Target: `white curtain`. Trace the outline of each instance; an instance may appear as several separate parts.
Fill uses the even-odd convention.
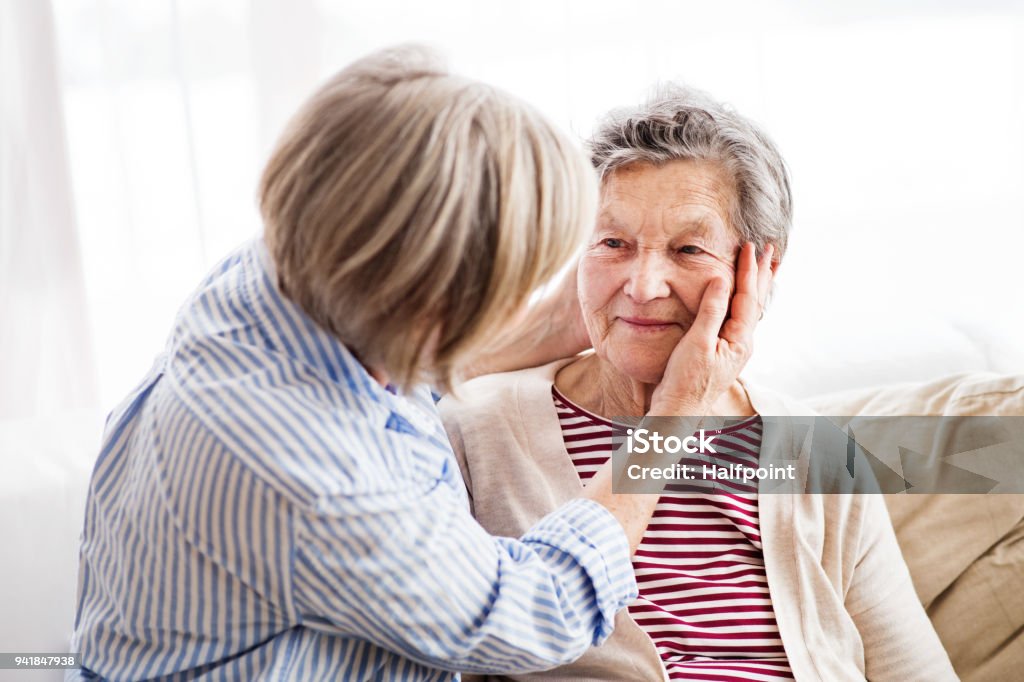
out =
[[[0,84],[2,115],[0,132],[0,353],[0,419],[28,418],[51,415],[64,410],[94,407],[97,399],[94,364],[66,142],[62,88],[58,67],[53,20],[49,3],[32,0],[8,0],[0,4]]]
[[[1024,321],[1001,313],[1024,238],[1016,197],[1024,184],[1022,117],[1024,113],[1024,13],[1011,5],[933,7],[912,1],[830,9],[801,0],[705,2],[538,0],[512,2],[356,0],[54,0],[86,296],[84,308],[91,315],[100,404],[108,409],[138,380],[162,345],[175,310],[203,271],[232,246],[259,230],[253,195],[264,156],[289,114],[318,81],[350,60],[380,46],[405,41],[427,42],[446,52],[454,68],[522,95],[574,134],[586,135],[603,110],[639,100],[654,81],[675,77],[707,90],[761,122],[778,142],[793,172],[797,214],[792,245],[751,371],[783,390],[803,394],[980,368],[1010,372],[1024,360],[1009,339],[1024,333]]]
[[[1024,183],[1024,170],[1013,160],[1024,154],[1022,14],[1011,6],[974,10],[949,4],[938,10],[913,2],[834,10],[798,0],[767,2],[524,2],[296,0],[55,0],[60,70],[54,60],[53,32],[32,43],[7,20],[4,52],[23,50],[41,60],[10,92],[26,90],[45,116],[20,115],[25,125],[60,129],[60,115],[66,119],[70,156],[42,143],[61,136],[4,132],[5,145],[19,144],[45,179],[47,224],[62,226],[61,237],[39,228],[16,238],[46,245],[47,262],[33,266],[31,247],[14,249],[13,214],[35,199],[4,202],[4,271],[4,348],[0,414],[94,401],[107,410],[141,377],[160,348],[177,307],[203,271],[232,246],[259,230],[253,195],[263,158],[288,115],[315,84],[345,62],[382,45],[412,40],[433,44],[448,54],[454,68],[521,94],[574,134],[585,135],[604,109],[637,100],[658,79],[681,78],[728,101],[763,123],[779,143],[793,171],[798,215],[790,256],[780,279],[779,294],[762,333],[773,363],[752,368],[781,388],[801,393],[972,368],[1012,369],[1002,339],[1024,327],[997,314],[1023,234],[1014,197]],[[11,7],[45,16],[47,4],[18,0]],[[830,359],[844,354],[857,371],[845,371]],[[906,311],[877,317],[881,301]],[[944,269],[975,272],[972,278],[942,276]]]
[[[0,570],[0,638],[11,651],[64,651],[73,614],[76,556],[89,463],[94,457],[101,418],[98,411],[96,371],[66,142],[62,84],[59,73],[53,17],[49,1],[7,0],[0,2],[0,547],[4,547]],[[29,672],[32,679],[57,679],[56,673]]]

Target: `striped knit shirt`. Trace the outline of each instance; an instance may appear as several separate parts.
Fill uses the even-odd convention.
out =
[[[701,680],[727,682],[792,679],[769,595],[759,530],[756,486],[739,481],[722,481],[720,494],[670,492],[661,497],[633,560],[640,596],[629,608],[630,615],[651,638],[671,680]],[[627,428],[582,409],[553,388],[553,397],[567,450],[582,481],[589,479],[622,441],[611,436]],[[757,466],[762,430],[761,420],[756,416],[705,435],[715,437],[716,463]],[[681,463],[700,467],[701,461],[681,459]]]
[[[454,680],[463,671],[509,673],[544,669],[570,661],[609,636],[615,613],[637,596],[627,541],[617,521],[597,503],[576,499],[542,519],[519,539],[491,537],[471,516],[464,484],[427,386],[401,396],[378,385],[342,343],[316,325],[281,294],[263,240],[255,240],[225,259],[188,299],[179,314],[165,350],[141,385],[110,414],[90,485],[81,549],[73,650],[81,653],[82,669],[69,672],[68,679],[158,680]]]

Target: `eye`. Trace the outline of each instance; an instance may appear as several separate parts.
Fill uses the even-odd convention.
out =
[[[705,252],[704,250],[697,246],[693,245],[685,245],[687,246],[680,247],[677,251],[684,254],[691,255],[699,255]]]
[[[615,249],[621,248],[625,245],[623,240],[615,238],[604,238],[601,243],[606,246],[610,248]]]

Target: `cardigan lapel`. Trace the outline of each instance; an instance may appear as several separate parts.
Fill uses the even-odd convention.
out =
[[[517,409],[521,417],[516,424],[523,430],[519,435],[522,442],[527,443],[533,459],[542,470],[545,482],[566,501],[580,496],[583,486],[565,446],[557,413],[553,407],[552,388],[557,372],[576,358],[565,358],[539,368],[537,372],[520,373],[517,377],[514,396]]]
[[[799,608],[802,600],[793,577],[799,575],[798,515],[793,494],[759,491],[758,506],[760,532],[769,592],[780,635],[792,671],[815,669],[807,647],[802,614]],[[765,462],[782,453],[794,452],[796,445],[793,430],[784,428],[785,421],[768,419],[763,421],[761,461]],[[757,414],[763,417],[791,416],[788,406],[775,395],[741,381]],[[762,481],[758,488],[765,488],[766,481]]]

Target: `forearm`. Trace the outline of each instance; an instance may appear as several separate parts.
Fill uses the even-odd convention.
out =
[[[658,494],[624,493],[612,493],[613,472],[609,466],[602,466],[590,480],[584,492],[584,497],[600,504],[607,509],[622,527],[627,539],[631,556],[637,549],[660,497]]]
[[[584,491],[584,497],[602,505],[616,518],[626,535],[632,555],[640,544],[650,519],[661,496],[660,492],[656,493],[624,492],[630,490],[630,482],[621,478],[631,462],[628,458],[620,458],[618,462],[614,456],[599,469],[589,481]],[[644,427],[663,434],[674,434],[684,437],[697,431],[701,417],[695,416],[674,417],[646,417],[643,421]],[[672,410],[693,412],[694,410],[678,406],[672,408],[652,406],[652,414],[668,414]],[[617,487],[621,492],[614,492]]]
[[[532,659],[528,666],[535,670],[567,664],[575,660],[591,647],[600,644],[612,633],[615,615],[637,596],[635,577],[622,531],[608,517],[604,510],[578,499],[548,515],[517,540],[499,539],[499,546],[508,553],[498,570],[500,584],[495,591],[498,600],[489,607],[479,630],[481,641],[475,644],[473,653],[467,656],[460,670],[482,672],[502,672],[486,655],[481,659],[478,653],[488,651],[496,642],[506,647],[510,639],[522,642],[524,649],[521,654]],[[520,585],[531,589],[519,590]]]
[[[485,592],[476,590],[450,572],[450,591],[466,600],[474,595],[473,608],[462,612],[468,619],[461,623],[465,636],[445,649],[432,652],[431,662],[440,667],[467,672],[506,674],[543,670],[573,662],[590,647],[602,643],[612,632],[615,614],[637,596],[635,579],[622,533],[600,508],[575,500],[543,518],[519,539],[495,538],[496,566],[478,566],[490,589]]]
[[[520,323],[512,327],[480,352],[461,377],[467,380],[476,376],[539,366],[558,359],[572,356],[591,346],[581,315],[575,285],[575,270],[571,270],[553,294],[531,306]]]
[[[322,630],[357,636],[426,665],[447,670],[506,674],[545,670],[574,660],[611,633],[615,614],[636,597],[636,586],[626,542],[621,530],[601,507],[577,499],[543,518],[519,539],[491,537],[440,486],[416,508],[400,514],[374,515],[373,524],[385,523],[385,532],[351,538],[362,526],[350,519],[314,520],[307,550],[300,553],[296,563],[301,591],[296,600],[302,613]],[[345,546],[372,548],[371,555],[354,560],[336,540],[347,534]],[[357,603],[348,598],[349,594],[361,594]]]
[[[547,317],[541,312],[537,312],[523,324],[507,333],[479,355],[464,374],[463,379],[467,380],[478,376],[539,366],[579,351],[570,345],[560,340],[552,317]]]

